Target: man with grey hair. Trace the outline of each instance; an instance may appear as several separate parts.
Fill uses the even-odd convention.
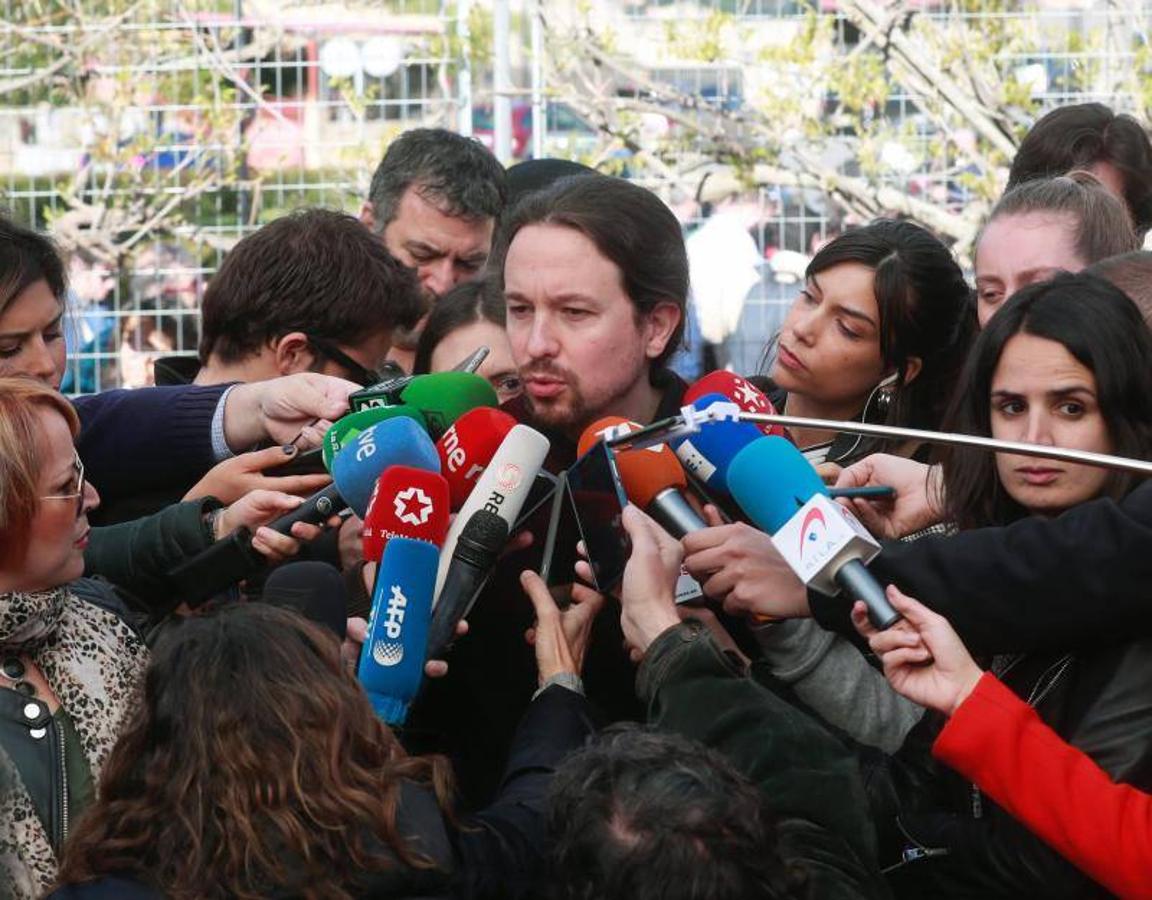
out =
[[[480,142],[443,129],[420,128],[405,132],[390,144],[374,175],[360,214],[361,221],[382,238],[385,246],[400,262],[416,271],[422,291],[430,301],[458,284],[476,277],[482,272],[490,251],[495,224],[508,198],[504,168]],[[409,370],[417,334],[395,334],[392,358]]]

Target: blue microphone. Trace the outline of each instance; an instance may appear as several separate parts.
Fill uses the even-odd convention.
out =
[[[728,470],[733,459],[744,447],[764,436],[759,428],[750,422],[724,420],[702,423],[699,431],[671,444],[685,469],[710,488],[728,494]],[[715,403],[732,403],[730,399],[721,393],[715,392],[698,397],[692,404],[694,409],[703,410]]]
[[[759,439],[738,452],[728,468],[728,485],[733,497],[756,526],[772,535],[773,544],[804,584],[832,597],[844,591],[853,601],[863,601],[873,624],[883,630],[901,618],[887,599],[884,590],[864,565],[880,552],[880,546],[849,511],[829,498],[827,488],[803,455],[786,439],[771,435]]]
[[[435,446],[425,429],[414,419],[406,417],[394,417],[379,422],[360,432],[332,458],[331,473],[336,487],[347,505],[353,509],[360,518],[364,517],[379,475],[387,468],[397,465],[423,469],[437,473],[441,471],[440,458]]]
[[[390,725],[403,724],[408,707],[420,687],[425,663],[439,555],[439,549],[431,543],[406,537],[392,537],[385,546],[374,588],[367,638],[361,652],[358,676],[378,716]]]

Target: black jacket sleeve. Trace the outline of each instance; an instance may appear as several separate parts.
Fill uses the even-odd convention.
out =
[[[545,828],[547,792],[556,769],[568,754],[582,746],[594,731],[588,702],[582,695],[553,684],[530,703],[516,733],[497,799],[489,806],[464,822],[454,837],[458,863],[455,896],[473,898],[527,898],[536,896],[543,881],[547,856]]]
[[[805,715],[738,670],[699,622],[691,620],[665,632],[649,647],[638,677],[638,693],[648,702],[650,722],[660,728],[680,733],[720,751],[764,791],[776,816],[781,850],[789,860],[802,864],[808,873],[813,898],[881,898],[889,894],[875,866],[876,840],[857,761],[844,746]]]
[[[184,385],[108,391],[71,400],[81,419],[81,431],[75,444],[85,466],[88,479],[109,503],[144,492],[170,489],[182,493],[193,485],[215,464],[211,436],[211,424],[217,406],[229,384],[207,386]]]
[[[926,537],[916,541],[889,544],[868,567],[882,584],[891,583],[947,618],[974,655],[1061,650],[1115,642],[1152,631],[1152,482],[1136,488],[1120,503],[1105,498],[1080,505],[1053,519],[1030,517],[1005,527],[978,529],[947,537]],[[809,592],[813,614],[823,627],[852,634],[846,601]]]

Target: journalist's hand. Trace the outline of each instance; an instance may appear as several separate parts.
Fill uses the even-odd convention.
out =
[[[293,459],[298,451],[293,445],[278,446],[240,454],[218,464],[208,471],[201,480],[186,493],[183,500],[192,500],[212,496],[227,504],[234,502],[249,492],[262,489],[307,496],[321,489],[331,482],[330,476],[323,474],[276,476],[276,468]]]
[[[932,467],[906,458],[884,454],[874,454],[845,469],[836,482],[835,487],[891,486],[895,489],[895,497],[872,500],[857,499],[840,501],[849,507],[872,534],[880,538],[896,539],[931,526],[942,520],[942,499],[941,474],[939,466]]]
[[[533,604],[536,620],[534,627],[527,632],[526,638],[535,650],[538,668],[538,680],[541,685],[554,675],[562,673],[581,674],[594,619],[603,607],[604,599],[601,594],[583,585],[575,585],[570,606],[563,610],[558,607],[547,586],[536,572],[527,570],[521,573],[521,583]]]
[[[904,618],[886,631],[877,631],[870,623],[864,603],[856,603],[852,611],[852,620],[859,633],[868,639],[871,649],[881,659],[886,677],[897,692],[920,705],[951,715],[969,695],[983,674],[948,621],[890,585],[886,595],[893,606]]]
[[[239,450],[268,439],[280,444],[295,443],[303,449],[318,446],[324,433],[334,420],[348,411],[348,395],[361,388],[353,382],[317,373],[299,373],[270,380],[235,386],[228,395],[225,407],[224,422],[225,437],[229,447]]]

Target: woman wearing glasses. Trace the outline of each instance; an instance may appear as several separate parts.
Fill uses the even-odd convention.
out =
[[[116,592],[105,582],[82,578],[89,531],[87,512],[99,502],[95,490],[87,484],[72,442],[79,426],[75,411],[61,395],[30,379],[0,379],[0,879],[19,897],[37,896],[54,879],[57,855],[75,817],[93,800],[93,781],[119,732],[127,704],[146,663],[147,652]]]

